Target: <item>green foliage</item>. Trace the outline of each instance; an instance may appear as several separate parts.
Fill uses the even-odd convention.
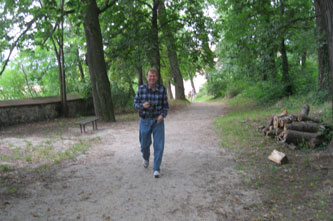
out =
[[[120,110],[123,112],[129,111],[130,110],[134,110],[133,104],[134,98],[135,95],[133,90],[129,88],[124,87],[120,87],[118,84],[114,83],[113,82],[111,86],[112,88],[112,96],[114,104],[114,106],[116,110]]]
[[[24,91],[24,87],[25,83],[24,76],[14,70],[6,70],[0,78],[0,99],[3,100],[13,99],[22,98],[26,97],[26,93]]]
[[[214,98],[213,96],[209,96],[208,89],[208,83],[206,83],[208,82],[204,83],[202,87],[201,87],[199,92],[196,95],[194,101],[197,102],[212,100]]]
[[[316,89],[317,70],[316,45],[316,40],[313,30],[315,26],[313,2],[309,0],[304,2],[299,0],[284,1],[282,6],[280,1],[276,2],[264,1],[249,1],[224,0],[220,1],[215,1],[220,18],[224,22],[220,29],[221,41],[217,48],[217,52],[219,60],[215,71],[208,72],[209,77],[208,84],[208,92],[214,96],[231,97],[242,92],[242,95],[249,97],[260,103],[273,103],[277,100],[286,95],[288,85],[290,84],[294,93],[299,94],[305,94]],[[282,39],[286,43],[289,72],[288,81],[282,69],[281,44]]]
[[[272,104],[274,103],[278,100],[285,96],[284,84],[280,81],[270,82],[266,81],[262,81],[254,84],[250,85],[246,88],[245,87],[244,93],[243,95],[252,99],[258,103],[263,104]]]

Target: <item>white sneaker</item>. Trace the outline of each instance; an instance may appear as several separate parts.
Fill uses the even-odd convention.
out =
[[[160,176],[160,172],[158,171],[154,171],[154,176],[155,178],[159,178]]]
[[[143,160],[143,166],[144,168],[148,168],[149,164],[149,161],[144,159]]]

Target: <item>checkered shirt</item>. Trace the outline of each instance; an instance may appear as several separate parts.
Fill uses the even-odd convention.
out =
[[[148,83],[147,85],[140,85],[140,86],[134,99],[134,106],[139,112],[140,117],[145,118],[153,118],[158,116],[161,115],[165,118],[167,115],[169,107],[166,90],[164,86],[157,84],[156,83],[155,90],[152,90]],[[150,103],[150,107],[147,109],[143,108],[143,104],[147,101]]]

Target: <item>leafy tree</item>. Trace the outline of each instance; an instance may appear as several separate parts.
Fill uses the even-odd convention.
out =
[[[273,81],[281,85],[283,91],[283,95],[289,95],[293,94],[298,86],[294,84],[293,79],[302,78],[301,73],[304,73],[307,59],[313,52],[312,48],[300,47],[299,42],[303,42],[304,35],[313,42],[314,36],[310,34],[314,27],[314,18],[313,3],[310,1],[291,0],[265,1],[230,1],[217,1],[215,2],[223,24],[221,32],[222,40],[218,48],[220,65],[219,74],[227,76],[220,79],[230,79],[229,75],[233,81],[239,79],[249,80],[253,82],[268,81]],[[295,57],[300,62],[291,64],[289,59]]]

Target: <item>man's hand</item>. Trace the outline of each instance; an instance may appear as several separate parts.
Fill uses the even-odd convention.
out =
[[[165,118],[161,115],[159,115],[157,119],[157,123],[159,123]]]
[[[151,106],[150,105],[148,101],[146,101],[143,105],[144,108],[147,109]]]

